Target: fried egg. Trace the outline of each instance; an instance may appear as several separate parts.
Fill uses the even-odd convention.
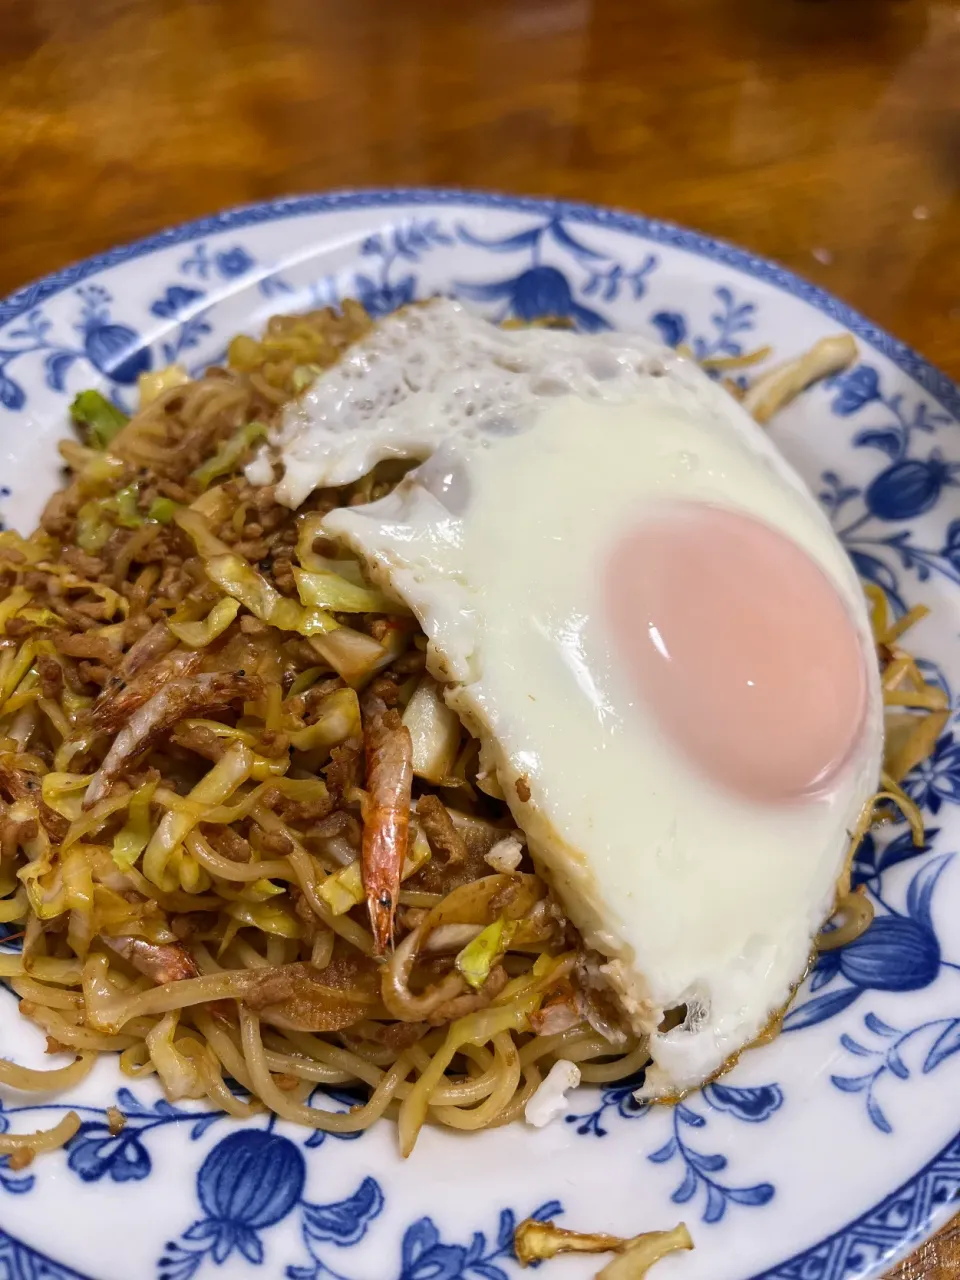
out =
[[[324,528],[362,558],[374,578],[413,610],[428,637],[428,665],[450,705],[482,743],[481,766],[495,777],[538,866],[584,939],[634,1031],[650,1038],[649,1095],[679,1093],[703,1082],[757,1035],[789,999],[808,964],[814,939],[832,909],[852,827],[877,784],[882,744],[881,697],[865,603],[853,567],[801,480],[737,402],[689,361],[642,337],[539,329],[503,331],[445,299],[389,317],[319,380],[287,417],[280,442],[285,471],[277,496],[294,508],[316,487],[355,481],[384,458],[419,462],[386,499],[329,513]]]

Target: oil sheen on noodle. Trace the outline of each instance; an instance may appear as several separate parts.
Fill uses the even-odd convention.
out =
[[[413,608],[430,640],[430,669],[451,684],[447,699],[477,736],[535,856],[589,945],[608,957],[605,973],[637,1030],[651,1035],[651,1093],[693,1088],[760,1032],[806,967],[812,939],[830,911],[850,828],[876,784],[881,744],[880,686],[870,663],[867,715],[853,753],[824,794],[785,805],[759,804],[714,784],[674,746],[637,695],[612,641],[602,605],[603,568],[614,546],[642,516],[674,501],[712,503],[757,519],[788,537],[812,558],[843,598],[867,654],[873,652],[865,609],[855,572],[803,484],[743,410],[696,367],[644,338],[537,330],[503,332],[442,300],[389,319],[314,386],[284,424],[281,499],[295,507],[316,486],[355,480],[386,456],[427,460],[381,502],[330,513],[325,527],[364,558],[376,578]],[[686,1004],[687,1021],[667,1033],[657,1031],[665,1010]]]

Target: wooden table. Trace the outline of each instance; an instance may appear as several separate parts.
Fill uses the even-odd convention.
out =
[[[0,0],[0,294],[77,258],[183,219],[261,197],[358,184],[452,184],[594,200],[679,221],[767,254],[820,282],[960,377],[960,8],[939,0]],[[960,1272],[960,1227],[897,1272],[901,1280],[947,1280]]]

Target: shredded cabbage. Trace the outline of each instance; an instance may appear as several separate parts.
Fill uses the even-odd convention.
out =
[[[151,835],[150,806],[157,784],[155,780],[142,784],[134,793],[129,803],[127,822],[114,838],[112,849],[113,862],[122,870],[127,871],[135,864],[150,840]]]
[[[265,423],[254,421],[241,427],[220,446],[215,454],[194,471],[191,475],[204,490],[213,480],[233,472],[242,457],[258,440],[266,438],[268,431]]]
[[[31,599],[31,592],[23,587],[15,587],[0,603],[0,631],[5,630],[7,621],[16,615]]]
[[[240,603],[237,599],[229,597],[219,601],[202,621],[178,623],[168,618],[167,624],[173,635],[189,648],[194,649],[204,648],[223,633],[231,625],[240,609]]]
[[[64,772],[49,772],[43,776],[41,786],[43,800],[50,808],[72,822],[82,815],[82,798],[78,793],[84,791],[89,783],[90,776]]]
[[[184,368],[177,364],[171,364],[159,370],[141,373],[138,379],[139,405],[141,409],[152,402],[164,392],[176,386],[184,385],[190,381],[190,376]]]
[[[352,738],[359,739],[362,735],[359,701],[354,689],[337,689],[325,697],[319,705],[318,719],[312,724],[291,734],[290,743],[295,750],[304,751],[331,747]]]
[[[283,596],[243,558],[232,553],[210,556],[204,562],[204,568],[210,580],[228,595],[237,600],[260,620],[285,631],[294,631],[308,637],[319,635],[337,629],[339,625],[331,615],[320,609],[305,608],[295,601]]]
[[[77,514],[77,523],[76,540],[81,549],[93,555],[104,546],[113,531],[113,525],[106,515],[100,499],[93,499],[83,504]]]
[[[340,612],[399,614],[409,611],[392,601],[381,592],[372,588],[356,585],[333,571],[310,571],[294,568],[293,572],[301,602],[306,606],[320,607]]]
[[[449,777],[457,756],[461,735],[461,726],[458,716],[446,705],[437,682],[428,675],[423,675],[403,714],[403,723],[411,734],[413,773],[437,786]]]
[[[457,969],[474,990],[479,990],[486,982],[494,962],[507,950],[517,927],[516,923],[502,916],[484,929],[457,955],[455,963]]]
[[[85,437],[91,446],[104,451],[129,420],[127,416],[96,390],[85,390],[76,396],[70,406],[70,415],[75,424],[85,429]]]
[[[205,812],[226,801],[250,775],[254,761],[252,752],[241,743],[235,743],[229,747],[223,756],[196,785],[185,799],[190,807],[185,811],[169,810],[164,816],[147,846],[142,865],[143,873],[153,884],[167,892],[174,891],[182,881],[182,869],[178,867],[176,875],[170,865],[185,836]],[[198,878],[197,885],[209,880],[204,871]],[[196,867],[195,861],[187,856],[182,859]]]

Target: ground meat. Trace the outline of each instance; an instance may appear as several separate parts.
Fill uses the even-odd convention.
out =
[[[92,660],[110,669],[119,662],[120,655],[103,635],[66,635],[62,633],[54,633],[53,640],[58,652],[70,657]]]
[[[52,839],[58,843],[62,842],[66,835],[69,825],[68,820],[49,807],[42,799],[41,782],[37,775],[16,765],[16,757],[10,754],[0,755],[0,791],[9,801],[27,800],[36,806],[40,821]]]
[[[446,808],[436,795],[427,794],[420,797],[417,803],[417,815],[435,856],[441,856],[447,864],[465,863],[467,858],[467,849],[463,838],[457,830]]]
[[[200,824],[200,831],[215,851],[221,856],[238,863],[250,862],[253,857],[253,852],[248,841],[229,826],[222,824]]]
[[[61,549],[60,556],[61,561],[82,576],[92,580],[98,580],[103,573],[105,568],[104,562],[97,557],[86,552],[75,546],[66,546]]]
[[[431,1026],[440,1026],[488,1006],[507,984],[508,976],[502,965],[496,965],[490,972],[486,981],[479,991],[455,997],[441,1004],[430,1014],[428,1021]]]
[[[44,698],[54,701],[58,701],[63,691],[64,679],[63,670],[59,662],[49,654],[41,654],[37,659],[36,665],[41,685],[41,693]]]
[[[329,793],[336,803],[341,803],[347,791],[360,785],[362,776],[362,753],[360,749],[348,746],[333,747],[330,762],[325,769],[325,777]]]

